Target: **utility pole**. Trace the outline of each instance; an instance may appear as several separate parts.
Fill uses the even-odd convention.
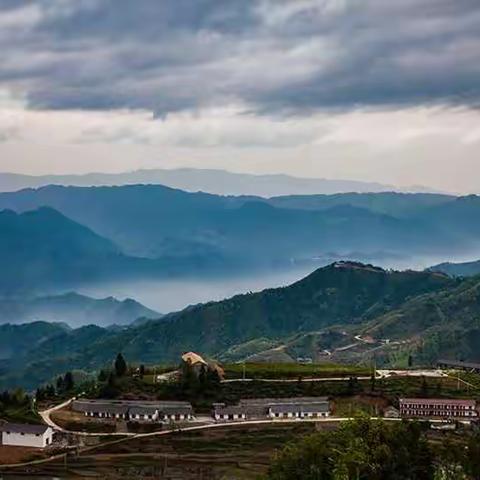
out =
[[[246,379],[246,364],[244,360],[243,362],[243,381],[247,380]]]

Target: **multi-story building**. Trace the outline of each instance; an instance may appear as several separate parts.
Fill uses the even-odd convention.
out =
[[[476,408],[476,402],[473,400],[451,399],[402,398],[400,401],[400,413],[402,417],[423,418],[462,418],[471,419],[479,417]]]

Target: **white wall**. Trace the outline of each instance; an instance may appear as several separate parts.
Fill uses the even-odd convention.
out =
[[[23,436],[21,433],[13,432],[9,433],[5,431],[2,432],[2,445],[21,446],[34,447],[39,448],[43,448],[52,443],[53,432],[50,428],[42,435],[29,434],[25,433]]]

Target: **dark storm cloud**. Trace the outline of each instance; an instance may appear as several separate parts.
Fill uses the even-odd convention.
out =
[[[129,1],[107,0],[40,0],[36,2],[2,0],[0,8],[0,48],[2,57],[0,85],[26,90],[31,105],[41,108],[67,109],[146,108],[162,115],[170,111],[245,102],[251,110],[270,113],[302,113],[324,108],[384,107],[430,103],[476,105],[480,98],[480,2],[476,0],[300,0],[291,1],[187,0],[149,0]]]

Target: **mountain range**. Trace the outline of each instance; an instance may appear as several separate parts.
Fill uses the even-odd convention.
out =
[[[128,325],[140,319],[159,319],[161,314],[144,306],[132,299],[127,299],[120,301],[112,297],[101,299],[95,299],[73,292],[51,296],[28,298],[6,298],[0,299],[0,323],[21,324],[36,321],[54,322],[67,324],[71,327],[78,327],[93,324],[104,327],[115,325]]]
[[[157,185],[133,185],[118,187],[74,187],[52,186],[0,194],[0,208],[22,212],[46,206],[54,209],[112,243],[110,250],[117,248],[122,255],[155,259],[174,259],[167,265],[194,269],[217,269],[231,271],[240,268],[270,268],[276,265],[287,265],[296,260],[314,258],[333,251],[341,255],[353,251],[366,253],[379,252],[411,256],[434,255],[445,256],[468,251],[480,251],[480,227],[475,220],[480,210],[480,199],[474,196],[456,198],[442,195],[381,193],[377,194],[263,198],[257,197],[227,197],[202,193],[190,193]]]
[[[77,289],[83,285],[99,282],[194,277],[202,280],[209,276],[234,276],[299,267],[311,269],[337,259],[347,258],[370,262],[396,263],[399,259],[407,263],[428,265],[426,258],[449,258],[478,255],[480,251],[480,196],[454,197],[444,195],[384,193],[273,197],[269,199],[249,196],[239,197],[186,192],[159,185],[130,185],[118,187],[75,187],[51,186],[0,194],[0,259],[4,267],[0,272],[0,297],[16,295],[43,296]]]
[[[373,266],[350,262],[337,262],[314,272],[305,278],[287,287],[236,296],[226,300],[199,305],[140,324],[115,330],[92,326],[70,329],[55,324],[47,334],[43,323],[0,327],[10,333],[18,328],[18,335],[30,335],[32,341],[18,347],[15,358],[5,359],[0,367],[5,373],[0,379],[0,386],[16,384],[30,387],[47,380],[54,374],[70,369],[94,370],[109,363],[120,350],[130,362],[161,363],[176,363],[183,352],[189,350],[198,351],[211,357],[237,360],[255,355],[267,355],[274,345],[277,352],[294,359],[296,355],[309,356],[319,361],[370,362],[374,353],[379,365],[401,365],[410,354],[421,364],[434,363],[438,357],[447,355],[477,360],[480,341],[480,278],[458,280],[436,272],[388,271]]]
[[[137,184],[159,184],[192,192],[200,191],[222,195],[251,195],[269,197],[282,195],[311,194],[329,194],[347,192],[373,192],[396,191],[427,192],[427,188],[418,186],[409,188],[400,188],[379,183],[344,180],[335,180],[312,178],[302,178],[278,174],[252,175],[254,174],[235,173],[222,170],[181,168],[179,169],[158,169],[142,170],[120,173],[92,173],[81,175],[50,175],[36,176],[6,173],[0,173],[0,192],[14,191],[26,188],[35,188],[48,185],[93,186],[107,186]]]

